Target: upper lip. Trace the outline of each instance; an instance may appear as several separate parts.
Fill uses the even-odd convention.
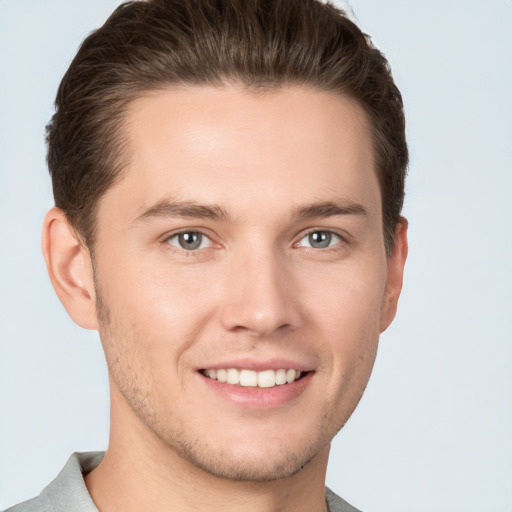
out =
[[[246,369],[256,371],[287,369],[293,369],[305,372],[311,371],[314,369],[311,365],[291,359],[275,358],[264,360],[260,360],[249,358],[245,358],[213,363],[208,363],[204,366],[199,367],[198,370],[213,369],[224,369],[233,368],[241,370],[242,369]]]

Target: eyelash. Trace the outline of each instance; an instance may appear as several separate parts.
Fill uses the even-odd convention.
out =
[[[198,251],[200,249],[204,249],[208,247],[200,247],[202,246],[205,238],[208,241],[210,246],[213,242],[211,237],[206,234],[202,231],[197,229],[187,229],[169,235],[165,237],[163,241],[168,244],[173,246],[176,249],[185,253],[188,255]],[[178,245],[171,243],[171,239],[178,239],[183,235],[200,235],[201,239],[199,246],[193,249],[187,249]]]
[[[324,250],[334,249],[338,244],[346,242],[345,238],[340,234],[335,231],[328,229],[323,229],[315,228],[317,229],[312,229],[307,232],[303,233],[301,237],[298,242],[297,242],[292,246],[297,247],[301,247],[300,242],[305,239],[312,235],[321,233],[329,235],[329,244],[334,236],[337,238],[337,242],[332,245],[329,245],[325,247],[320,247],[316,248],[311,246],[312,245],[307,246],[303,246],[311,249]]]
[[[188,255],[192,255],[200,250],[209,248],[214,243],[211,237],[199,229],[187,229],[165,236],[163,242]],[[301,234],[300,239],[291,246],[294,248],[305,247],[310,249],[322,251],[331,250],[335,249],[340,244],[346,243],[345,237],[338,233],[332,230],[315,228]],[[178,240],[181,235],[199,235],[201,238],[197,247],[189,248],[180,247],[179,241],[175,244],[170,241],[174,239]],[[302,245],[301,242],[312,235],[321,233],[328,236],[327,246],[323,247],[312,247],[309,239],[310,245]],[[205,241],[209,241],[208,247],[201,247]],[[330,245],[333,237],[337,240],[335,244]]]

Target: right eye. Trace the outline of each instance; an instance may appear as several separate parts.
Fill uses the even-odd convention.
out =
[[[188,251],[193,251],[206,248],[211,245],[211,240],[207,236],[200,232],[196,231],[184,231],[170,236],[167,240],[168,243],[180,249]]]

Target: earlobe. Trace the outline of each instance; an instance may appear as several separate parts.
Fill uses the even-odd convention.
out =
[[[388,328],[395,316],[399,297],[402,289],[403,277],[404,268],[408,252],[408,246],[407,235],[408,223],[406,219],[402,217],[396,227],[392,254],[387,263],[387,277],[386,284],[381,311],[381,321],[380,330],[382,332]]]
[[[42,236],[42,248],[51,282],[59,298],[72,320],[83,328],[90,329],[98,329],[98,324],[96,314],[93,272],[91,260],[89,252],[80,241],[63,212],[57,208],[52,208],[46,215],[43,223]]]

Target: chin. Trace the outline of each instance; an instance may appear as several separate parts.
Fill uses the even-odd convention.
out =
[[[299,472],[317,454],[317,450],[309,450],[307,454],[303,449],[299,454],[287,448],[282,447],[274,453],[268,453],[268,449],[254,453],[254,449],[241,454],[239,450],[235,453],[227,453],[223,450],[203,448],[199,450],[197,446],[193,447],[180,445],[179,455],[196,467],[216,477],[232,481],[247,482],[265,482],[288,478]]]
[[[178,429],[153,429],[153,433],[157,435],[170,452],[171,457],[178,457],[181,461],[210,475],[226,480],[242,482],[266,482],[289,478],[300,471],[318,456],[327,456],[331,439],[338,429],[305,429],[300,428],[296,431],[288,431],[281,429],[282,436],[274,434],[269,436],[257,428],[236,433],[236,429],[226,436],[212,428],[207,436],[204,431],[192,431],[189,426],[188,430]],[[274,429],[274,425],[268,427]]]

